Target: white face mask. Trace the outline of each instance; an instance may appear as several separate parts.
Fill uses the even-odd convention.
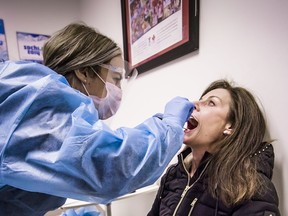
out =
[[[93,100],[95,108],[97,109],[99,114],[99,118],[103,120],[107,119],[115,114],[119,108],[122,98],[122,90],[118,87],[112,84],[113,83],[105,82],[95,71],[95,73],[105,85],[107,92],[107,93],[106,97],[102,98],[100,98],[94,95],[90,95],[85,86],[82,82],[82,84],[85,90],[89,97]]]

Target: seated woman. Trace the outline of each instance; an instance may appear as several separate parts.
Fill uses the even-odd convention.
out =
[[[195,109],[186,125],[184,141],[186,147],[178,156],[178,163],[170,167],[162,178],[158,193],[148,216],[153,216],[157,215],[166,216],[174,215],[181,216],[222,216],[226,215],[237,216],[249,215],[274,216],[279,216],[278,203],[278,196],[275,187],[271,181],[274,162],[274,154],[272,144],[263,141],[266,130],[265,119],[255,99],[251,93],[242,87],[235,87],[229,82],[225,80],[219,80],[212,83],[203,93],[200,100],[195,102]]]

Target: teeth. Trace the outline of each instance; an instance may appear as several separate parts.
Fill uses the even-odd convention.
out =
[[[188,123],[186,122],[183,127],[184,130],[187,130],[188,128]]]

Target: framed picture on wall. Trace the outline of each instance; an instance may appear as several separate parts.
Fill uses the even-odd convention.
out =
[[[42,52],[44,44],[50,36],[48,35],[30,33],[22,32],[16,32],[18,45],[19,56],[21,60],[26,60],[41,63],[43,63],[43,52]]]
[[[124,59],[129,62],[132,68],[136,68],[140,73],[144,72],[199,49],[199,0],[121,0],[123,31]]]
[[[8,51],[6,37],[5,32],[4,23],[3,19],[0,19],[0,61],[5,61],[9,59],[8,55]]]

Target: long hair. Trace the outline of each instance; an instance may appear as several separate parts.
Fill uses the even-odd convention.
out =
[[[82,23],[73,23],[68,25],[51,36],[48,40],[44,45],[43,50],[43,54],[44,64],[50,68],[58,73],[63,75],[74,70],[83,68],[91,66],[96,66],[102,63],[108,62],[114,57],[122,54],[122,52],[118,45],[112,40],[104,35],[98,32],[94,29]]]
[[[214,89],[222,88],[227,90],[231,96],[231,103],[227,121],[232,124],[232,133],[228,136],[227,136],[216,145],[216,150],[211,159],[210,166],[208,167],[209,179],[208,187],[210,192],[214,197],[219,197],[227,206],[236,204],[246,199],[250,199],[258,190],[261,190],[261,179],[257,172],[257,165],[255,159],[251,156],[261,148],[266,130],[266,123],[262,112],[256,101],[255,97],[247,90],[241,87],[234,87],[233,84],[225,80],[219,80],[214,82],[203,92],[202,96]]]

